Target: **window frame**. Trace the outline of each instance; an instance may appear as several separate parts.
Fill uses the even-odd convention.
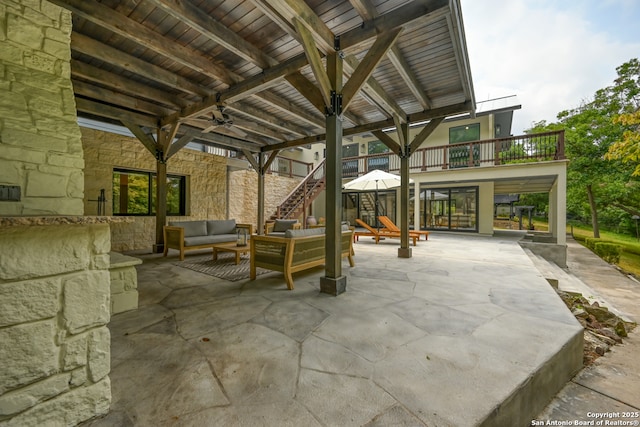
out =
[[[155,199],[157,176],[156,172],[123,168],[113,168],[112,175],[112,216],[156,216],[155,205]],[[146,177],[147,183],[147,196],[146,204],[147,208],[146,212],[141,212],[133,213],[129,212],[123,213],[120,208],[116,213],[116,193],[121,197],[121,193],[114,188],[116,174],[136,175]],[[179,212],[166,212],[166,216],[185,216],[187,210],[186,203],[187,197],[186,193],[187,189],[187,177],[183,175],[167,174],[167,179],[178,180],[178,198]],[[167,199],[170,196],[169,191],[167,191]],[[167,210],[171,205],[167,203]]]

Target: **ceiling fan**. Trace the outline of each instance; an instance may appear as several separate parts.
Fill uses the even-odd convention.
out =
[[[224,112],[225,108],[219,104],[217,109],[213,110],[212,120],[212,124],[203,130],[203,132],[208,132],[213,130],[219,127],[223,127],[228,130],[237,134],[240,136],[248,136],[245,132],[236,126],[233,125],[233,118],[228,114]]]

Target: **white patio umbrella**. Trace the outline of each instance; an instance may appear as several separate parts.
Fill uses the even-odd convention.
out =
[[[348,190],[370,191],[375,189],[375,215],[377,228],[379,229],[378,218],[378,189],[391,189],[401,186],[401,180],[400,176],[376,169],[347,183],[343,187],[343,189]],[[408,182],[413,183],[412,178]]]

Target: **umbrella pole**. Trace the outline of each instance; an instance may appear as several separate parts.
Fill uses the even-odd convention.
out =
[[[378,233],[379,233],[380,230],[378,218],[378,206],[379,202],[378,197],[378,181],[376,180],[375,200],[375,207],[374,211],[375,215],[375,220]]]

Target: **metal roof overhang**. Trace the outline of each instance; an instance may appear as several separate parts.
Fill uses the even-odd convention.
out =
[[[73,30],[71,37],[71,72],[78,116],[127,125],[150,151],[164,138],[166,157],[193,140],[238,151],[263,152],[325,141],[326,85],[318,75],[327,55],[338,53],[343,63],[343,77],[352,91],[347,109],[342,113],[344,136],[382,129],[402,123],[411,123],[466,112],[474,114],[475,102],[459,0],[353,0],[349,1],[323,0],[49,0],[72,12]]]

